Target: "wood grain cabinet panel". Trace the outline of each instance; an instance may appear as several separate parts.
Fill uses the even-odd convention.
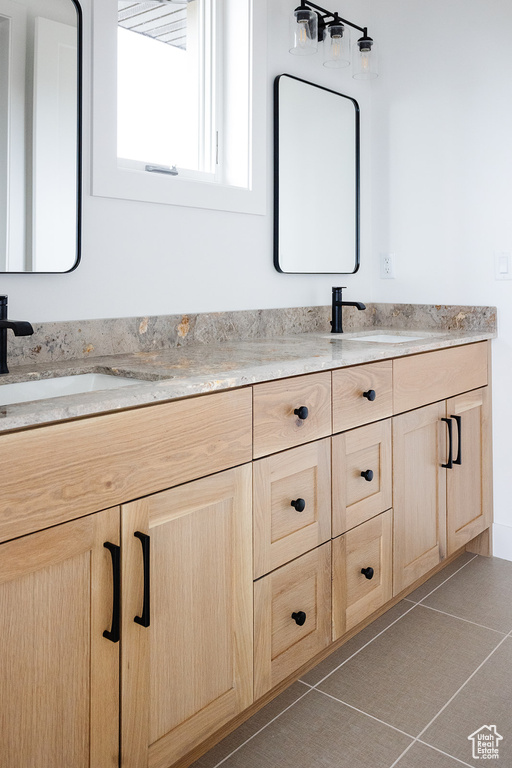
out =
[[[392,466],[391,443],[391,420],[388,419],[334,436],[332,440],[332,466],[333,488],[332,521],[333,538],[388,509],[392,506]]]
[[[331,634],[331,542],[328,542],[260,579],[254,583],[255,633],[255,698],[260,697],[329,645]]]
[[[121,667],[122,712],[121,735],[121,768],[167,768],[197,746],[251,704],[253,699],[253,630],[251,466],[245,465],[122,506],[123,578],[123,649]],[[150,536],[150,627],[134,622],[134,617],[143,615],[144,601],[143,554],[139,533]]]
[[[330,438],[312,443],[258,460],[253,465],[254,577],[257,578],[325,542],[331,538],[331,461]]]
[[[250,461],[252,430],[251,393],[249,389],[220,393],[38,428],[0,436],[0,469],[3,479],[0,500],[0,542],[137,498],[212,473]]]
[[[448,348],[406,357],[398,358],[393,361],[393,398],[395,415],[427,404],[446,399],[463,392],[488,385],[488,342],[479,343]]]
[[[337,640],[381,607],[392,598],[392,510],[388,510],[332,541],[333,581],[333,641]]]
[[[446,407],[446,416],[453,420],[453,454],[454,464],[452,469],[447,469],[447,522],[448,556],[480,534],[492,524],[492,469],[490,395],[489,388],[485,387],[459,396],[448,401]]]
[[[119,508],[96,514],[3,544],[0,548],[0,619],[1,625],[0,688],[2,692],[0,742],[1,764],[9,768],[72,766],[76,768],[117,768],[119,756],[119,645],[104,637],[103,632],[112,630],[113,600],[113,573],[111,556],[104,542],[119,546]]]
[[[446,425],[441,421],[445,416],[445,402],[440,402],[393,418],[393,494],[394,516],[394,594],[397,594],[444,560],[446,550],[446,471],[442,466],[447,460]]]
[[[346,368],[333,371],[332,376],[333,410],[333,432],[337,433],[392,416],[392,360],[380,362]]]
[[[257,458],[331,435],[331,373],[327,372],[269,382],[253,386],[254,439],[253,456]],[[303,408],[307,408],[307,416],[303,419],[296,412]]]

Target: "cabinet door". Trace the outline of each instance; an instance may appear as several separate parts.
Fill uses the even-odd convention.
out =
[[[447,471],[447,522],[448,554],[453,553],[488,528],[492,517],[492,465],[490,425],[490,400],[489,387],[481,389],[461,395],[447,402],[447,417],[453,420],[453,451],[454,465],[452,469]]]
[[[0,708],[0,762],[8,768],[30,768],[71,766],[75,768],[114,768],[118,766],[119,700],[119,645],[103,637],[103,631],[111,631],[113,583],[112,558],[104,543],[119,545],[119,508],[102,512],[3,544],[0,548],[0,689],[3,693]]]
[[[123,619],[121,761],[122,768],[167,768],[252,703],[252,562],[251,465],[244,465],[122,506],[123,576]],[[144,555],[142,545],[149,534],[151,550]]]
[[[446,547],[446,471],[442,466],[446,461],[446,425],[441,421],[445,416],[445,401],[406,413],[393,419],[393,495],[394,517],[394,594],[397,594],[433,568],[444,559]]]
[[[392,598],[392,536],[393,514],[392,509],[381,514],[333,540],[332,545],[332,557],[333,579],[332,589],[333,615],[333,642],[357,625]]]

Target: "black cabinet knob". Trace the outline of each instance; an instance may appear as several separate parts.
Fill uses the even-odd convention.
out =
[[[295,508],[297,512],[303,512],[306,506],[306,503],[304,499],[300,498],[296,499],[298,500],[292,500],[291,502],[291,506]]]
[[[299,626],[303,626],[306,621],[306,613],[302,611],[298,611],[300,612],[293,612],[291,618],[295,620],[296,624]]]
[[[373,480],[374,474],[372,470],[368,468],[368,470],[361,472],[361,477],[363,477],[366,481],[370,482]]]
[[[308,408],[306,406],[302,406],[294,410],[294,414],[298,416],[298,418],[302,420],[306,420],[308,418],[309,412]]]
[[[366,392],[363,393],[363,397],[367,399],[372,402],[376,399],[376,394],[375,390],[371,389]]]
[[[374,574],[374,570],[372,567],[369,567],[361,569],[361,573],[366,577],[366,579],[370,580],[373,578]]]

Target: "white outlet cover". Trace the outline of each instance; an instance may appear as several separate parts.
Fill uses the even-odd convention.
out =
[[[512,254],[509,252],[502,251],[504,252],[495,252],[495,280],[512,280]]]

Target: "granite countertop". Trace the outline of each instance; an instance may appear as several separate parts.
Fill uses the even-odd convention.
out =
[[[117,389],[92,392],[10,405],[0,405],[0,433],[7,431],[134,407],[298,375],[408,355],[496,338],[494,330],[441,331],[423,330],[400,330],[373,327],[364,331],[351,332],[338,336],[319,332],[207,344],[197,344],[165,350],[141,351],[118,355],[106,355],[82,359],[11,366],[10,374],[3,376],[0,385],[0,404],[2,384],[85,373],[105,373],[137,379],[133,385]],[[422,338],[394,343],[364,341],[364,335],[378,335],[387,333]]]

